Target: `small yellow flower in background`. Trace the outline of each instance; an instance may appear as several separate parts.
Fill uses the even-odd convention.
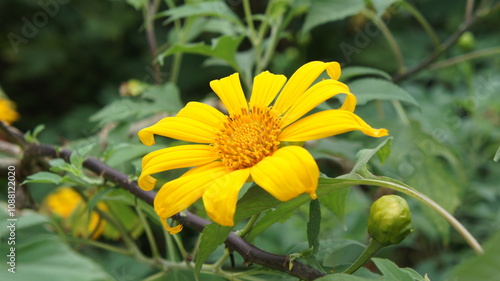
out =
[[[18,113],[15,109],[15,104],[11,101],[7,99],[3,98],[0,98],[0,121],[3,121],[9,125],[18,120],[20,117]]]
[[[43,209],[49,213],[57,216],[62,219],[64,227],[72,230],[74,235],[82,237],[87,237],[91,235],[90,239],[97,239],[104,233],[105,221],[100,219],[100,217],[97,212],[93,211],[92,212],[89,219],[88,207],[84,200],[76,191],[69,187],[61,187],[56,191],[48,195],[43,202]],[[108,209],[106,204],[101,202],[97,204],[98,208],[104,211]]]
[[[354,113],[356,99],[347,86],[337,80],[342,72],[337,62],[328,63],[313,61],[299,68],[286,83],[286,77],[265,71],[254,78],[252,93],[248,103],[245,97],[240,82],[238,73],[211,82],[210,86],[222,101],[230,114],[225,115],[211,106],[198,102],[190,102],[174,117],[168,117],[149,127],[143,129],[137,134],[144,145],[154,145],[154,134],[195,143],[165,148],[147,154],[142,160],[142,172],[138,181],[140,187],[145,190],[153,189],[157,180],[150,175],[177,168],[195,167],[178,178],[163,185],[155,198],[154,207],[170,234],[180,232],[182,225],[171,227],[166,223],[166,219],[190,206],[201,197],[207,213],[213,221],[221,225],[232,226],[239,191],[245,182],[253,181],[279,200],[286,201],[306,192],[315,200],[319,174],[319,168],[310,153],[301,146],[290,146],[280,147],[280,143],[309,141],[355,130],[359,130],[370,136],[379,137],[389,134],[386,129],[374,129]],[[338,94],[347,94],[341,109],[321,111],[300,119],[304,115],[321,103]],[[311,85],[325,69],[330,78]]]

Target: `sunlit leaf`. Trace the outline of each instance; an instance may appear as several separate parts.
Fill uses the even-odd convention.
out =
[[[237,15],[233,13],[233,12],[224,1],[199,1],[197,2],[192,2],[189,4],[183,5],[158,13],[156,17],[168,17],[168,22],[174,21],[174,20],[192,16],[207,16],[218,17],[229,21],[234,24],[240,24],[240,21]]]
[[[96,122],[101,126],[105,125],[112,122],[123,122],[133,118],[134,120],[152,115],[156,113],[173,113],[179,111],[183,106],[180,100],[178,88],[174,84],[170,83],[164,83],[166,84],[152,86],[148,87],[140,98],[121,98],[109,104],[96,113],[89,117],[89,121]]]
[[[379,17],[384,14],[387,9],[388,8],[394,3],[401,1],[399,0],[371,0],[371,2],[373,5],[376,11],[377,15]]]
[[[352,173],[359,173],[366,169],[366,167],[373,156],[378,155],[381,161],[385,160],[389,153],[393,138],[392,137],[388,137],[375,148],[371,149],[364,149],[358,152],[356,156],[356,162],[352,170]]]
[[[352,0],[348,1],[336,0],[313,0],[307,14],[302,30],[303,34],[307,33],[316,26],[329,22],[337,21],[356,14],[360,12],[365,6],[364,0]]]
[[[384,276],[384,280],[387,281],[415,281],[410,274],[409,274],[401,269],[395,264],[391,261],[387,259],[377,258],[372,258],[372,260],[380,271]]]
[[[233,227],[221,226],[215,223],[211,223],[213,224],[206,225],[202,232],[201,240],[199,249],[195,265],[194,271],[196,276],[199,274],[202,266],[213,251],[215,251],[226,239],[230,233]]]
[[[186,53],[197,54],[220,59],[224,61],[234,68],[236,69],[238,68],[235,55],[239,45],[244,37],[241,36],[237,37],[231,36],[222,36],[213,40],[211,46],[204,43],[174,44],[174,45],[159,56],[159,60],[162,61],[166,57],[178,53]]]
[[[387,80],[391,80],[391,76],[387,73],[381,70],[375,68],[359,66],[352,66],[348,67],[342,68],[342,71],[341,76],[339,80],[344,81],[351,79],[355,77],[376,76],[387,79]]]
[[[28,183],[47,183],[60,184],[62,181],[62,177],[57,174],[55,174],[50,172],[46,172],[42,171],[35,174],[29,175],[27,178],[23,183],[23,184]]]
[[[412,104],[418,106],[417,101],[405,90],[389,81],[381,79],[371,78],[365,78],[361,79],[358,79],[349,83],[349,87],[352,93],[356,95],[358,105],[363,105],[370,101],[375,100],[398,100]]]

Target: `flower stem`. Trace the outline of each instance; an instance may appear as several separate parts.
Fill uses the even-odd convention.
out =
[[[439,40],[433,28],[432,27],[422,14],[411,4],[407,2],[403,1],[402,1],[398,3],[403,6],[406,10],[410,12],[420,24],[422,27],[427,33],[431,39],[436,50],[440,50],[441,49],[441,45]]]
[[[260,213],[257,213],[251,217],[246,225],[242,230],[238,232],[238,236],[242,237],[244,238],[249,232],[252,228],[255,223],[259,217],[260,215]]]
[[[145,217],[140,207],[136,206],[136,211],[141,222],[144,228],[148,241],[149,242],[152,254],[153,257],[156,258],[160,257],[160,253],[159,253],[157,245],[152,232],[150,226]]]
[[[398,66],[398,73],[403,73],[405,70],[405,66],[402,53],[393,35],[389,29],[384,22],[379,19],[372,11],[368,10],[363,10],[363,14],[373,21],[381,31],[383,35],[386,39],[396,59]]]
[[[183,55],[182,53],[175,53],[173,58],[173,62],[171,68],[170,82],[175,83],[177,83],[178,78],[181,65],[182,61]],[[182,31],[183,33],[181,21],[179,19],[175,19],[174,22],[174,26],[177,38],[178,43],[184,43],[184,36],[183,34],[181,38]],[[175,8],[175,4],[174,1],[170,0],[166,0],[167,5],[169,9],[171,9]],[[184,30],[184,32],[186,32],[187,33],[188,32]]]
[[[411,123],[410,122],[406,113],[400,101],[396,100],[392,100],[391,102],[399,118],[403,123],[403,124],[407,126]]]
[[[173,238],[184,260],[185,259],[188,257],[188,253],[185,248],[183,243],[182,242],[180,237],[178,236],[180,235],[172,235]]]
[[[384,247],[384,245],[374,239],[370,239],[368,246],[367,246],[363,252],[350,267],[343,272],[343,273],[350,274],[354,273],[357,270],[367,262],[368,262],[370,258],[374,256],[378,251]]]
[[[157,55],[157,43],[155,34],[154,21],[154,17],[158,9],[160,3],[159,0],[155,0],[151,2],[148,1],[144,9],[144,17],[146,30],[146,34],[148,43],[152,57],[153,61],[154,73],[154,79],[157,84],[161,84],[160,68],[159,63],[155,62]]]

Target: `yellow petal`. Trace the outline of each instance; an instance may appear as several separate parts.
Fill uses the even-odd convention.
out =
[[[283,126],[285,126],[292,123],[324,101],[338,94],[347,94],[346,100],[343,105],[351,111],[353,111],[356,104],[356,99],[354,95],[350,93],[349,88],[344,83],[331,79],[324,80],[314,85],[310,88],[302,95],[301,95],[287,112],[283,115]]]
[[[214,222],[224,226],[234,226],[234,215],[239,192],[241,188],[250,175],[250,169],[241,169],[229,173],[218,178],[207,185],[207,189],[203,195],[203,200],[206,212]]]
[[[319,76],[325,69],[329,69],[329,74],[335,74],[335,70],[338,64],[337,62],[333,62],[327,63],[318,61],[314,61],[306,64],[299,68],[292,76],[286,84],[283,89],[276,101],[273,108],[281,114],[285,113]]]
[[[302,119],[292,124],[283,130],[278,139],[280,141],[305,141],[323,138],[338,134],[356,130],[361,131],[367,135],[375,137],[379,137],[388,135],[388,131],[385,129],[375,129],[371,127],[358,116],[351,112],[344,110],[328,110],[316,113]]]
[[[250,107],[254,106],[262,108],[266,108],[272,102],[283,86],[286,81],[286,77],[283,75],[279,75],[273,74],[268,71],[265,71],[255,77],[254,79],[252,92],[250,100]]]
[[[201,165],[214,161],[218,158],[212,151],[211,147],[207,145],[182,145],[161,149],[147,154],[142,161],[142,171],[138,181],[140,187],[145,190],[150,190],[154,188],[156,181],[151,175],[156,173],[173,169],[189,167]]]
[[[154,135],[159,135],[180,140],[199,143],[211,143],[215,135],[215,128],[206,123],[193,119],[185,117],[166,117],[155,124],[149,127],[143,129],[138,132],[138,135],[142,143],[149,146],[155,144]]]
[[[278,150],[271,156],[264,159],[251,168],[251,176],[256,183],[276,198],[282,201],[287,201],[305,192],[310,194],[313,199],[317,198],[315,192],[317,187],[319,175],[319,169],[314,159],[304,148],[297,146],[286,146]]]
[[[189,102],[184,108],[179,111],[176,117],[184,117],[193,119],[201,122],[209,126],[214,128],[218,128],[227,118],[225,115],[218,110],[206,104],[198,102]]]
[[[179,233],[183,228],[184,227],[180,224],[176,226],[172,227],[169,224],[168,226],[167,219],[165,218],[161,218],[162,225],[164,226],[164,227],[171,235]]]
[[[341,74],[341,68],[339,63],[337,62],[331,62],[327,67],[326,69],[327,73],[331,79],[337,80],[340,78]]]
[[[154,202],[154,209],[163,221],[177,213],[187,208],[202,196],[206,189],[207,184],[216,179],[228,173],[225,167],[219,161],[218,165],[212,163],[208,164],[210,168],[206,169],[202,172],[190,174],[169,182],[162,186],[162,187],[156,196]],[[170,232],[180,231],[180,227],[174,228],[169,227],[165,222],[164,225]]]
[[[214,80],[209,83],[212,89],[218,96],[221,100],[227,109],[230,114],[241,114],[241,109],[248,110],[248,105],[243,91],[241,85],[238,72],[227,77],[223,78],[219,80]]]

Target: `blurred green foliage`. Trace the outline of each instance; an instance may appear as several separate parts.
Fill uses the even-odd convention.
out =
[[[196,99],[215,104],[208,81],[239,71],[248,88],[254,75],[263,70],[290,75],[299,66],[311,60],[339,61],[344,69],[342,79],[358,97],[358,114],[375,127],[386,127],[394,139],[385,154],[369,164],[372,172],[399,180],[427,195],[457,217],[481,243],[490,240],[485,246],[486,255],[474,257],[464,240],[440,217],[417,202],[409,199],[415,231],[400,245],[384,249],[379,256],[392,260],[397,266],[414,268],[401,270],[387,259],[376,259],[368,267],[383,274],[386,280],[421,280],[426,273],[432,280],[497,280],[499,272],[486,265],[499,263],[498,246],[500,227],[499,163],[493,161],[500,144],[500,64],[498,27],[500,23],[500,1],[403,1],[344,1],[338,0],[250,1],[256,30],[266,23],[262,37],[250,35],[242,1],[148,1],[144,0],[90,1],[0,1],[0,67],[0,86],[17,105],[22,118],[14,125],[23,131],[31,130],[40,123],[47,126],[38,138],[42,143],[65,144],[76,150],[88,147],[88,154],[98,157],[109,165],[134,177],[139,173],[140,159],[146,152],[177,143],[164,139],[152,148],[141,145],[135,135],[138,130],[163,116],[177,112],[185,102]],[[298,258],[337,272],[355,259],[366,242],[366,221],[370,202],[390,190],[360,187],[347,191],[343,189],[320,196],[321,212],[320,231],[306,232],[309,209],[303,201],[290,201],[275,208],[273,198],[250,188],[244,198],[261,198],[267,209],[246,237],[259,247],[276,254],[297,253]],[[80,280],[143,280],[193,280],[193,273],[176,268],[162,275],[150,264],[137,262],[140,258],[92,247],[81,241],[72,244],[76,251],[68,247],[66,241],[43,226],[49,218],[26,210],[23,216],[30,225],[19,227],[19,233],[31,238],[19,248],[18,254],[31,257],[18,263],[39,264],[32,256],[47,251],[47,247],[57,248],[46,266],[55,270],[78,263],[69,276],[86,276]],[[123,202],[129,212],[144,212],[146,219],[134,214],[133,221],[147,221],[156,236],[162,237],[161,227],[150,205],[139,204],[126,192],[109,191],[113,184],[91,181],[78,167],[51,162],[53,172],[68,171],[69,177],[37,175],[32,180],[83,187],[102,194],[96,199]],[[306,144],[326,176],[333,178],[350,172],[357,152],[364,147],[374,147],[381,142],[352,133]],[[394,84],[391,79],[424,61],[439,43],[444,41],[466,21],[466,5],[471,2],[481,11],[469,31],[423,71]],[[157,238],[159,253],[175,262],[180,262],[182,251],[172,246],[182,241],[190,251],[197,246],[197,234],[186,229],[179,240]],[[200,280],[223,280],[203,271],[202,262],[216,262],[224,250],[213,241],[199,251],[196,270],[201,270]],[[30,184],[35,202],[39,205],[55,185]],[[333,275],[320,280],[363,280],[380,276],[361,269],[357,277]],[[137,240],[146,257],[154,255],[150,238],[144,233]],[[287,280],[292,277],[274,276],[258,267],[255,275],[264,274],[266,280]],[[170,171],[161,175],[164,182],[179,176],[181,171]],[[150,19],[145,6],[158,4],[155,15]],[[338,101],[332,100],[319,106],[323,108],[338,108]],[[320,245],[313,260],[307,251],[311,245]],[[418,16],[424,17],[435,34],[430,34]],[[47,236],[37,239],[29,236],[33,229]],[[219,233],[223,231],[213,224],[205,233]],[[121,241],[100,241],[119,248]],[[151,46],[148,30],[152,32],[157,44]],[[194,210],[203,215],[202,204],[195,204]],[[240,211],[241,221],[251,212]],[[239,271],[242,260],[236,256]],[[318,229],[318,221],[309,223]],[[268,46],[259,50],[254,46]],[[32,280],[29,274],[23,280]]]

